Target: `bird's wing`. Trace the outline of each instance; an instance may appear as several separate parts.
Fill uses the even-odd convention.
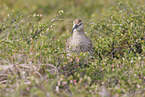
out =
[[[72,37],[68,38],[66,43],[65,46],[66,50],[69,50],[70,46],[71,46],[70,41],[71,43],[71,38]]]
[[[93,53],[94,47],[90,38],[86,37],[88,41],[88,45],[90,45],[88,47],[91,53]]]

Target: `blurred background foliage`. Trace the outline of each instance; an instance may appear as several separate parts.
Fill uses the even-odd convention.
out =
[[[145,71],[144,67],[145,61],[145,0],[0,0],[0,96],[12,96],[17,97],[22,96],[53,96],[92,96],[99,96],[103,97],[107,96],[114,97],[126,96],[143,97],[145,93]],[[79,56],[73,55],[75,56],[67,57],[65,50],[65,40],[71,36],[72,21],[77,18],[83,19],[85,34],[92,39],[94,47],[94,57],[89,59],[86,58],[86,54],[82,54]]]

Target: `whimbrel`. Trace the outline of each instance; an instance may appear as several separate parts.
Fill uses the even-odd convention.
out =
[[[73,28],[71,33],[72,35],[68,40],[67,38],[66,46],[66,50],[68,53],[75,52],[78,54],[82,52],[88,52],[91,56],[93,53],[93,45],[91,39],[86,36],[83,28],[82,20],[81,19],[77,19],[75,20],[74,20],[73,24]]]

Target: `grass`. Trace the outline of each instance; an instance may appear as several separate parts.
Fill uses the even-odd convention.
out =
[[[144,25],[145,17],[145,13],[144,0],[118,0],[114,1],[106,0],[99,1],[89,0],[69,0],[71,1],[59,0],[37,0],[16,0],[1,0],[0,3],[0,64],[0,96],[4,97],[7,96],[21,97],[34,96],[50,96],[54,97],[61,96],[88,96],[97,97],[113,96],[118,97],[123,96],[143,97],[145,93],[145,71],[144,67],[145,61],[145,23]],[[72,56],[68,57],[65,51],[65,40],[71,36],[72,21],[77,18],[83,19],[84,27],[87,36],[91,38],[94,46],[94,58],[86,58],[87,54],[83,53],[78,56],[75,54]]]

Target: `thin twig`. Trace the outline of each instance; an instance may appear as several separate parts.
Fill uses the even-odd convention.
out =
[[[22,78],[21,75],[21,73],[17,65],[15,64],[13,64],[13,65],[17,72],[20,78]]]
[[[62,14],[59,14],[59,15],[55,17],[55,18],[50,21],[50,23],[48,23],[45,27],[41,28],[40,27],[40,31],[39,28],[34,32],[36,33],[32,36],[32,40],[33,39],[39,34],[47,27],[52,23],[56,21]],[[28,45],[30,43],[31,39],[27,41]]]
[[[128,12],[129,13],[134,13],[130,11],[129,11],[123,7],[114,2],[115,5],[120,7],[122,9]]]
[[[110,53],[109,57],[110,56],[117,50],[119,49],[115,49]]]

